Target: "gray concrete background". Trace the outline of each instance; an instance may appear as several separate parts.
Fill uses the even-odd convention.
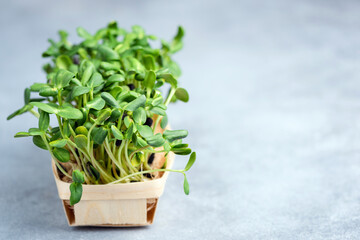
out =
[[[360,3],[356,1],[175,1],[26,1],[2,1],[0,3],[0,82],[0,134],[1,161],[0,174],[0,239],[243,239],[360,239],[360,234],[360,54]],[[191,100],[188,104],[179,103],[170,107],[170,120],[174,128],[189,129],[188,141],[198,154],[197,163],[189,174],[191,194],[186,197],[182,191],[182,177],[172,173],[158,208],[154,225],[150,227],[122,229],[94,228],[71,228],[67,226],[50,169],[49,153],[35,148],[29,139],[12,139],[15,132],[34,126],[37,122],[28,114],[7,122],[4,118],[22,104],[23,89],[36,81],[44,81],[41,54],[48,46],[46,39],[56,37],[56,31],[61,28],[69,31],[73,40],[78,40],[74,29],[80,25],[92,32],[115,18],[121,26],[128,28],[134,24],[140,24],[149,32],[167,40],[174,35],[178,24],[182,24],[186,29],[185,48],[176,57],[183,70],[181,85],[189,89]],[[182,168],[186,159],[178,158],[175,167]]]

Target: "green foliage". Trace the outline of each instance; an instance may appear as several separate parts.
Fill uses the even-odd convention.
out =
[[[68,162],[70,159],[70,155],[69,151],[64,148],[55,148],[53,149],[53,153],[55,157],[55,158],[61,162]]]
[[[17,132],[15,138],[32,136],[35,145],[50,152],[59,170],[73,181],[70,186],[71,195],[69,204],[73,205],[80,201],[82,193],[82,184],[105,184],[143,181],[153,178],[146,173],[161,171],[178,172],[184,174],[184,190],[187,195],[190,189],[185,174],[194,163],[196,156],[188,146],[180,141],[188,135],[187,130],[167,130],[160,132],[155,128],[159,126],[164,130],[168,124],[167,109],[168,104],[177,100],[186,102],[190,99],[188,93],[184,88],[180,88],[178,80],[181,71],[176,62],[172,61],[172,54],[183,48],[184,29],[179,27],[176,36],[168,43],[162,39],[160,48],[152,48],[150,41],[157,40],[155,36],[146,34],[143,28],[134,25],[130,32],[119,27],[115,21],[93,34],[80,27],[76,29],[77,33],[83,40],[77,44],[70,44],[67,32],[59,31],[60,38],[58,42],[50,40],[51,45],[42,55],[51,59],[44,67],[47,76],[43,83],[35,83],[24,90],[24,105],[13,113],[7,119],[29,112],[38,118],[38,128],[31,128],[26,132]],[[184,170],[174,170],[165,168],[153,169],[147,160],[155,153],[163,152],[167,155],[170,151],[179,155],[190,155],[189,161]],[[67,163],[73,168],[67,173],[60,163]],[[57,122],[57,126],[50,127],[50,114]],[[166,88],[170,88],[167,95],[163,93]],[[32,98],[32,93],[41,96]]]
[[[74,182],[70,184],[70,193],[71,191],[70,200],[70,205],[72,206],[79,202],[81,199],[83,188],[81,183]]]

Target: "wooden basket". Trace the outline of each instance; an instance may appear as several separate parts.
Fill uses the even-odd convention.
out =
[[[165,172],[160,178],[145,182],[125,183],[106,185],[83,185],[83,190],[82,197],[79,203],[75,204],[74,206],[70,206],[69,200],[70,196],[70,183],[65,182],[60,179],[54,162],[52,160],[52,165],[54,176],[58,191],[59,196],[62,201],[69,226],[124,226],[143,226],[152,224],[154,219],[158,199],[162,195],[169,172]],[[167,158],[167,168],[171,168],[174,160],[174,154],[170,152]]]

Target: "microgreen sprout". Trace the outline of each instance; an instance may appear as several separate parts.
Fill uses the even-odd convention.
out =
[[[69,204],[73,205],[80,201],[82,193],[82,184],[115,184],[144,181],[153,179],[156,172],[177,172],[184,175],[184,193],[189,194],[189,185],[185,174],[195,162],[196,154],[182,141],[189,133],[185,130],[167,130],[168,118],[166,111],[169,103],[178,100],[188,103],[189,95],[185,89],[178,87],[178,78],[181,72],[177,64],[172,60],[171,55],[182,48],[183,28],[179,27],[176,35],[171,42],[161,41],[161,48],[152,48],[150,42],[156,40],[155,36],[146,34],[140,26],[133,26],[130,32],[118,27],[116,22],[111,22],[108,26],[99,30],[93,35],[82,28],[77,28],[77,33],[84,40],[74,46],[67,40],[68,34],[64,31],[59,31],[60,42],[49,40],[50,46],[42,55],[51,58],[51,62],[43,66],[48,78],[45,83],[35,83],[25,90],[23,107],[8,116],[8,120],[18,115],[29,112],[38,118],[38,127],[16,133],[15,137],[31,137],[35,145],[50,152],[58,170],[64,175],[64,179],[72,182],[70,186],[71,195]],[[162,153],[167,157],[169,152],[181,155],[191,155],[185,168],[181,170],[168,169],[166,163],[160,168],[152,168],[154,154]],[[50,116],[56,118],[57,126],[50,127]],[[167,84],[169,93],[164,98],[163,91]],[[31,93],[39,94],[33,99]]]

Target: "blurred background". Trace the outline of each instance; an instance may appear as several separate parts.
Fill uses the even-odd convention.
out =
[[[356,1],[189,1],[120,1],[71,0],[58,1],[22,0],[0,2],[0,30],[1,34],[0,55],[0,146],[1,154],[0,239],[240,239],[357,239],[360,235],[360,60],[360,2]],[[198,155],[197,162],[189,173],[190,195],[185,197],[182,188],[182,175],[170,174],[164,194],[159,203],[154,225],[149,227],[124,229],[104,228],[68,228],[51,171],[49,153],[36,148],[28,138],[14,139],[13,134],[34,126],[38,123],[29,113],[7,122],[5,117],[23,104],[23,89],[35,82],[46,81],[41,68],[47,60],[40,57],[49,45],[47,38],[58,39],[57,31],[62,28],[70,33],[70,40],[77,43],[76,27],[81,26],[93,33],[113,20],[117,20],[119,26],[128,29],[135,24],[143,26],[148,32],[168,41],[174,36],[178,25],[184,26],[186,32],[184,49],[174,56],[184,72],[179,81],[190,92],[190,102],[173,104],[169,109],[169,119],[174,128],[189,130],[188,141]],[[187,160],[178,157],[174,168],[182,168]]]

